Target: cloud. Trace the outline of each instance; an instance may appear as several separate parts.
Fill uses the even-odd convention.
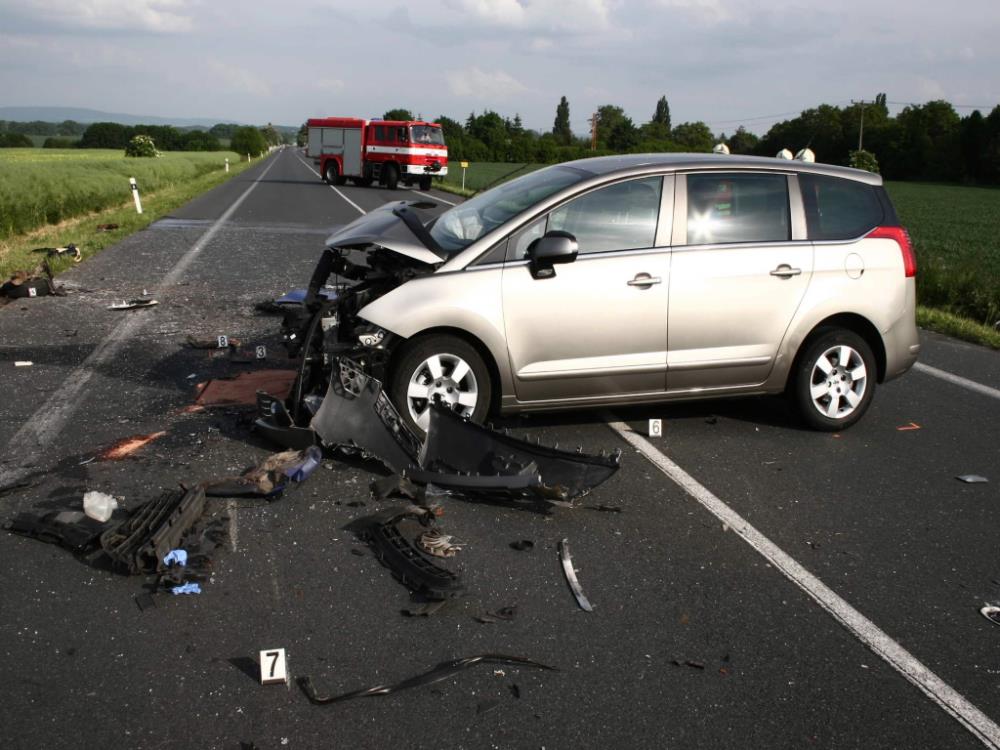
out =
[[[464,70],[448,73],[447,78],[450,91],[456,96],[483,99],[503,99],[527,91],[527,87],[522,84],[504,71],[486,72],[477,67],[472,67]]]
[[[231,91],[248,94],[259,97],[267,97],[271,95],[271,89],[266,80],[246,69],[229,64],[216,59],[208,60],[208,68],[223,85]]]
[[[455,21],[460,24],[469,23],[548,34],[555,33],[585,33],[604,30],[610,27],[612,3],[607,0],[446,0],[446,4],[456,16]]]
[[[4,12],[27,21],[39,23],[49,27],[53,26],[75,29],[124,31],[125,30],[164,33],[187,32],[193,28],[192,18],[187,12],[187,0],[50,0],[40,3],[29,0],[9,0],[5,5]]]
[[[655,5],[661,8],[681,11],[701,21],[713,24],[732,20],[734,16],[730,9],[724,6],[723,0],[656,0]]]

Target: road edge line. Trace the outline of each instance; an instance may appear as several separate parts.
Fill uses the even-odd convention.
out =
[[[1000,750],[1000,726],[924,665],[919,660],[758,530],[644,438],[622,421],[609,421],[608,426],[695,500],[738,535],[852,634],[988,747]]]
[[[326,185],[336,193],[349,204],[357,210],[363,215],[366,215],[368,212],[362,208],[333,185],[328,183]],[[296,154],[296,157],[304,166],[315,174],[322,180],[322,175],[313,168]]]
[[[915,370],[978,393],[1000,400],[1000,390],[931,366],[917,361],[913,366]]]

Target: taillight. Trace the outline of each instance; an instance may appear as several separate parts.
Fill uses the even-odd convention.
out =
[[[883,226],[873,229],[866,237],[876,239],[891,239],[897,242],[902,254],[905,277],[912,277],[916,276],[917,266],[915,254],[908,233],[903,227],[895,226]]]

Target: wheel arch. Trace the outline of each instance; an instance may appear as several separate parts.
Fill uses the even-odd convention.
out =
[[[491,382],[489,414],[495,413],[499,407],[501,396],[500,371],[497,363],[492,353],[483,341],[473,334],[463,329],[449,326],[438,326],[421,330],[402,341],[395,347],[390,356],[389,363],[389,370],[393,371],[400,359],[407,350],[426,337],[434,335],[451,335],[464,341],[474,348],[482,358],[489,372]]]
[[[884,342],[876,326],[863,316],[855,313],[838,313],[822,320],[815,324],[808,334],[802,341],[797,350],[786,380],[786,388],[791,385],[791,381],[798,369],[802,356],[812,343],[824,329],[835,328],[840,328],[852,331],[863,339],[871,349],[876,361],[877,369],[877,382],[882,383],[885,377],[887,356]]]

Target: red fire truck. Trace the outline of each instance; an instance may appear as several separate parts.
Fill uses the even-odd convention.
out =
[[[307,120],[308,140],[306,153],[318,166],[323,179],[332,184],[343,184],[349,177],[356,184],[367,186],[377,182],[395,190],[400,179],[407,185],[417,182],[422,190],[430,189],[432,176],[447,174],[448,151],[440,124],[421,121],[395,121],[332,117],[328,118],[315,118]]]

